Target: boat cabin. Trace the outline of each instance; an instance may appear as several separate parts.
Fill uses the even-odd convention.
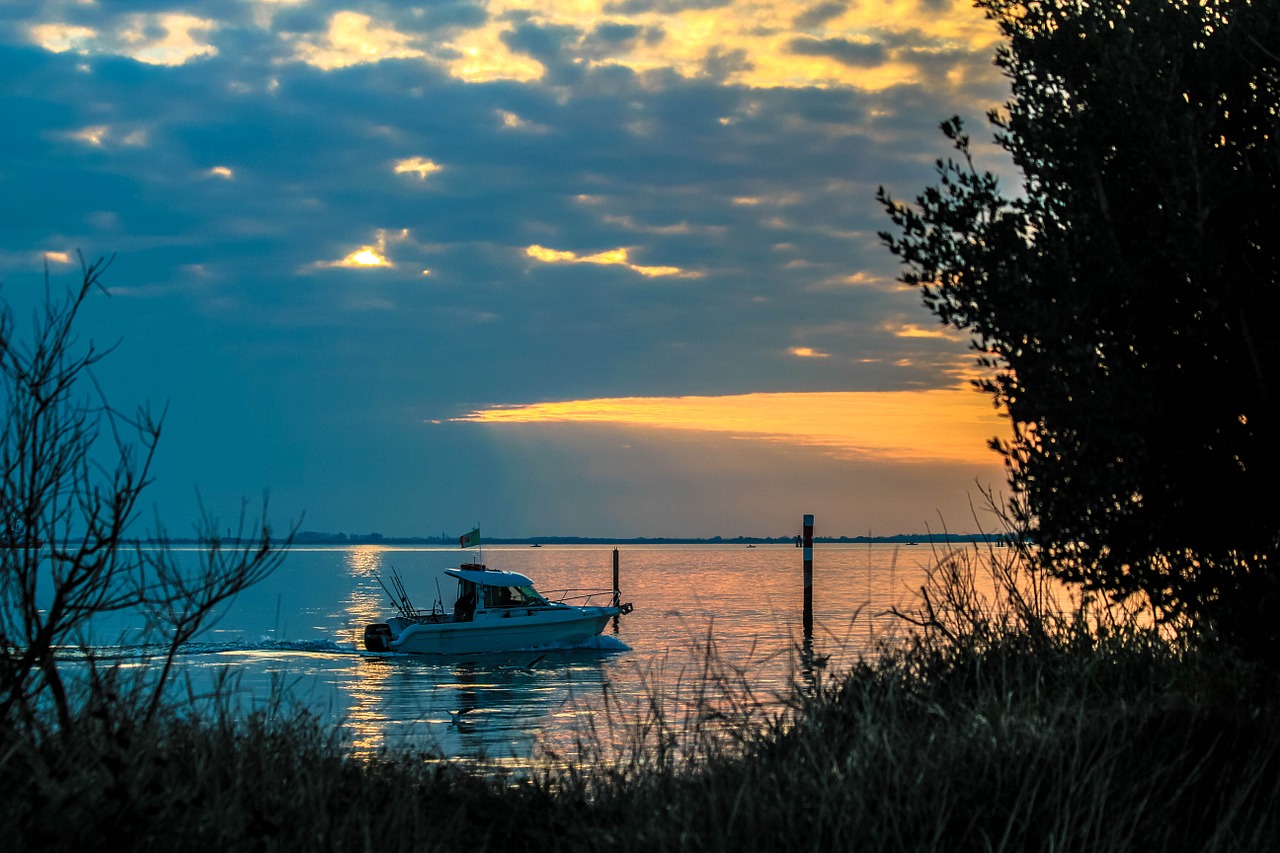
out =
[[[535,590],[530,579],[520,573],[491,570],[481,564],[464,564],[458,568],[446,570],[446,574],[458,579],[458,592],[454,607],[455,621],[469,621],[474,618],[476,613],[501,608],[529,608],[550,606],[550,602]]]

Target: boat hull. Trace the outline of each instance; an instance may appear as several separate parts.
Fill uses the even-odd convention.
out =
[[[553,646],[571,646],[581,644],[600,634],[611,619],[621,612],[619,607],[602,607],[520,608],[477,615],[474,621],[426,621],[390,620],[384,632],[381,624],[366,629],[366,645],[370,650],[409,654],[436,655],[456,655],[504,652]],[[370,642],[370,631],[377,636]]]

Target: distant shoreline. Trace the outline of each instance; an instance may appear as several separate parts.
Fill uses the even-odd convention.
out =
[[[704,544],[777,545],[794,546],[797,536],[774,537],[741,536],[729,537],[637,537],[623,538],[568,536],[504,537],[483,537],[482,545],[629,545]],[[293,545],[407,545],[459,547],[458,536],[419,537],[407,536],[390,536],[377,533],[355,534],[300,531],[292,540]],[[998,534],[895,534],[886,536],[814,536],[813,544],[885,544],[918,545],[983,542],[998,543],[1008,539]],[[174,538],[166,540],[173,544],[199,544],[199,540]],[[229,535],[221,541],[226,545],[240,541]]]

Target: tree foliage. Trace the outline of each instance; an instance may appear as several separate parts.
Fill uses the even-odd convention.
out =
[[[1005,455],[1016,504],[1034,534],[1042,564],[1062,577],[1122,597],[1145,593],[1166,618],[1182,618],[1266,654],[1280,655],[1280,631],[1269,610],[1280,603],[1280,582],[1274,577],[1280,523],[1269,495],[1280,471],[1280,338],[1274,331],[1280,302],[1280,3],[1251,0],[978,0],[1006,38],[995,59],[1011,83],[1011,99],[987,118],[1024,179],[1020,193],[1006,196],[994,175],[976,168],[959,118],[942,124],[959,156],[937,163],[939,181],[909,205],[896,201],[882,188],[878,195],[897,231],[881,236],[905,265],[904,281],[919,286],[926,304],[945,323],[969,331],[988,376],[979,383],[1012,418],[1012,439],[993,443]]]
[[[167,536],[158,525],[149,545],[136,540],[140,499],[148,483],[163,420],[143,406],[130,414],[113,407],[93,379],[93,368],[111,351],[77,339],[74,325],[87,300],[98,291],[108,260],[85,265],[83,261],[80,285],[60,299],[51,293],[46,272],[46,301],[33,318],[31,341],[20,339],[12,309],[0,303],[0,390],[5,408],[0,440],[0,729],[9,732],[40,731],[50,720],[63,728],[88,709],[130,697],[138,725],[160,710],[176,653],[215,618],[219,605],[270,573],[286,553],[291,534],[278,540],[265,518],[248,526],[242,510],[238,537],[226,543],[219,535],[221,521],[205,512],[195,528],[204,548],[200,561],[180,560],[167,545]],[[131,690],[123,683],[124,671],[103,654],[93,628],[103,615],[133,610],[148,628],[146,637],[159,656]],[[74,683],[67,673],[72,669],[84,677]]]

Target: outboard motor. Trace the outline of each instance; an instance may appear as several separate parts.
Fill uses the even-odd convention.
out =
[[[390,651],[390,643],[392,636],[390,625],[382,622],[366,625],[364,636],[364,642],[367,650],[373,652],[385,652]]]

